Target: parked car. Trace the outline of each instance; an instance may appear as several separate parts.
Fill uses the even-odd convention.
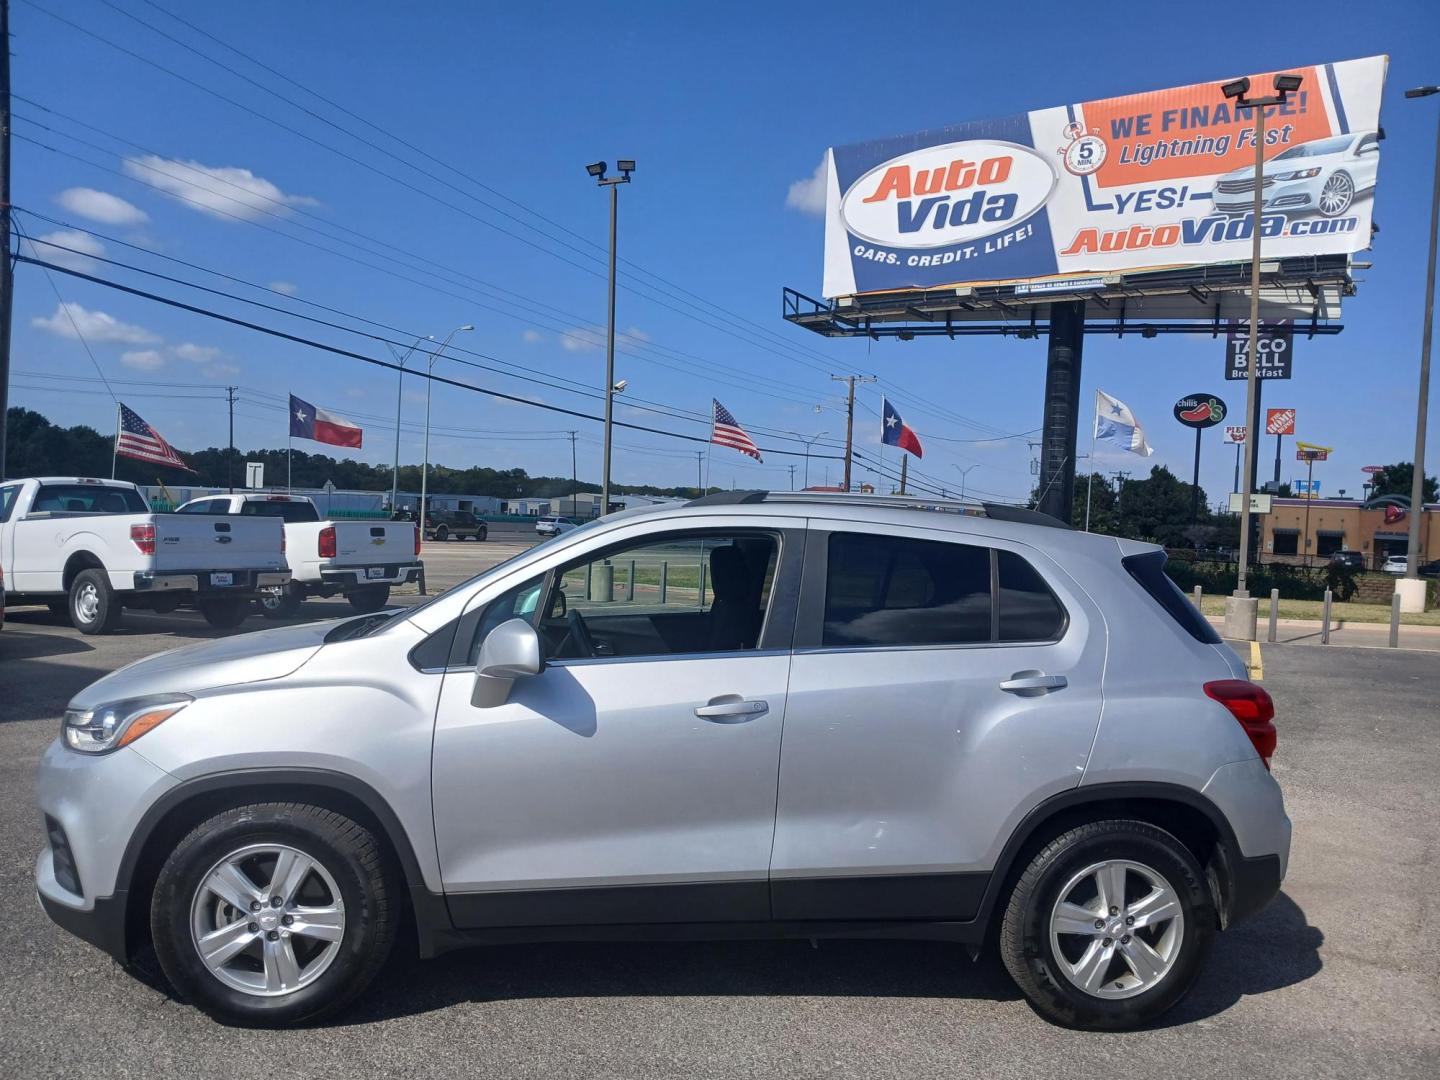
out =
[[[1263,172],[1262,212],[1317,213],[1330,219],[1348,212],[1356,198],[1375,189],[1380,153],[1378,132],[1362,131],[1300,143],[1269,159]],[[1254,212],[1255,170],[1251,164],[1217,178],[1212,195],[1215,211],[1236,216]]]
[[[291,617],[306,597],[343,595],[354,610],[368,614],[386,606],[392,586],[417,582],[423,574],[417,525],[383,521],[322,519],[312,498],[278,493],[239,493],[201,497],[180,506],[178,514],[219,514],[249,518],[269,518],[283,521],[285,555],[291,574],[288,583],[262,592],[258,599],[261,614],[269,618]]]
[[[230,628],[241,624],[252,601],[263,589],[284,587],[289,581],[280,522],[268,519],[234,519],[219,515],[153,514],[135,484],[83,477],[40,477],[0,485],[0,557],[11,604],[45,603],[58,613],[67,613],[74,626],[85,634],[106,634],[117,627],[125,607],[169,613],[185,603],[193,604],[212,626]]]
[[[1364,553],[1359,551],[1341,549],[1331,554],[1328,564],[1334,567],[1343,567],[1356,570],[1364,570],[1366,566],[1366,559]]]
[[[39,768],[37,791],[47,836],[35,870],[41,905],[56,922],[125,961],[150,942],[171,985],[190,1003],[226,1020],[278,1026],[332,1014],[365,990],[410,919],[424,957],[465,944],[587,938],[825,937],[930,938],[995,949],[1034,1008],[1058,1024],[1115,1030],[1149,1022],[1187,995],[1216,935],[1265,906],[1285,877],[1291,829],[1269,762],[1277,746],[1272,700],[1164,572],[1163,548],[1069,529],[1042,514],[992,506],[982,518],[873,497],[727,491],[677,507],[632,508],[535,547],[417,607],[206,643],[127,665],[78,693]]]
[[[1440,560],[1435,560],[1430,562],[1422,564],[1417,568],[1417,572],[1420,576],[1427,577],[1435,577],[1440,578]]]
[[[1408,566],[1408,559],[1407,555],[1401,554],[1388,556],[1381,567],[1382,572],[1397,575],[1403,575],[1407,572]]]
[[[487,539],[488,531],[486,524],[470,511],[452,511],[432,510],[427,512],[426,521],[426,539],[444,542],[452,539],[459,540],[470,539],[482,542]]]
[[[569,518],[556,516],[547,516],[537,520],[535,528],[537,535],[544,536],[555,536],[578,527],[576,522]]]

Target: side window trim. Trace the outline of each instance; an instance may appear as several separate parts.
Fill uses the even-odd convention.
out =
[[[1032,561],[1011,547],[1001,547],[990,537],[980,536],[952,539],[927,536],[923,538],[986,548],[990,554],[991,616],[991,638],[987,641],[890,645],[823,645],[823,631],[828,569],[829,540],[833,534],[858,531],[812,525],[807,529],[801,593],[793,639],[794,652],[887,651],[943,650],[1052,645],[1063,640],[1071,627],[1072,619],[1069,609]],[[1030,639],[1000,640],[999,552],[1003,550],[1024,559],[1041,578],[1061,612],[1059,631],[1053,637]],[[896,539],[907,539],[899,534],[883,533]]]

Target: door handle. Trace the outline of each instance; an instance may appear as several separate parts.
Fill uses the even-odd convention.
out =
[[[999,683],[999,688],[1003,691],[1016,693],[1022,696],[1035,696],[1066,687],[1069,683],[1064,675],[1046,675],[1037,671],[1022,671],[1014,673],[1012,677]]]
[[[745,700],[732,695],[713,699],[705,705],[696,708],[694,712],[697,717],[717,723],[732,724],[746,722],[768,712],[768,702],[761,700]]]

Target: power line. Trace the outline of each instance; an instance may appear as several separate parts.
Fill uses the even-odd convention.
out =
[[[16,261],[51,269],[114,290],[291,342],[396,372],[403,370],[399,364],[372,357],[192,304],[24,255],[16,255]],[[599,422],[600,417],[544,402],[529,399],[452,379],[426,371],[408,371],[412,376],[563,415]],[[614,426],[642,431],[691,442],[707,443],[709,439],[615,419]],[[763,452],[791,456],[803,456],[802,452],[762,446]],[[811,455],[822,459],[841,460],[837,455]]]

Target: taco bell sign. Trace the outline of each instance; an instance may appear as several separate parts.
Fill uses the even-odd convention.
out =
[[[830,149],[826,155],[825,297],[878,291],[918,289],[1106,272],[1246,261],[1253,237],[1253,118],[1224,98],[1218,82],[1071,104]],[[1356,252],[1369,246],[1372,197],[1379,165],[1379,106],[1388,60],[1378,57],[1287,69],[1302,77],[1302,90],[1266,114],[1266,201],[1259,226],[1269,258]],[[1341,174],[1345,184],[1326,183]]]

